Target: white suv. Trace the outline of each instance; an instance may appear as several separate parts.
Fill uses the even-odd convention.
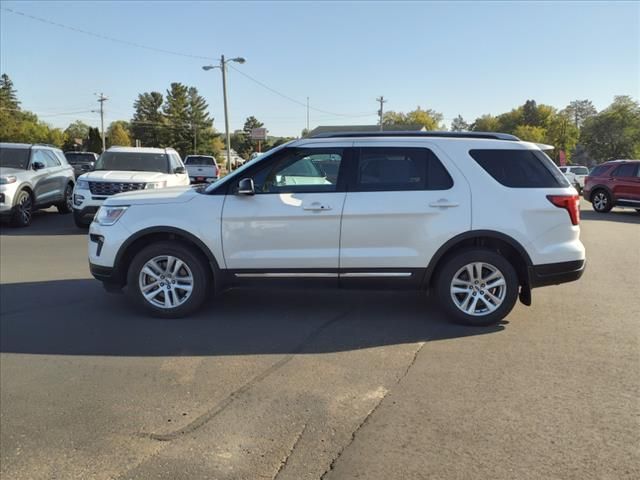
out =
[[[91,272],[110,290],[124,288],[133,301],[151,313],[163,317],[180,317],[195,311],[210,294],[225,288],[257,281],[269,285],[290,281],[297,286],[319,285],[434,290],[442,306],[454,321],[481,326],[499,321],[511,311],[518,297],[526,306],[531,304],[531,288],[577,280],[583,273],[586,253],[580,240],[578,195],[551,160],[535,145],[504,134],[428,132],[385,132],[326,135],[296,140],[271,151],[207,187],[132,192],[108,198],[90,227],[89,254]]]
[[[578,192],[580,192],[584,189],[586,177],[589,175],[589,171],[587,167],[578,165],[572,165],[570,166],[563,166],[559,167],[560,171],[564,174],[568,181],[575,187]]]
[[[94,170],[78,177],[75,186],[73,198],[74,221],[78,227],[84,228],[88,227],[99,207],[106,199],[115,194],[131,191],[190,185],[189,177],[179,155],[174,149],[166,148],[111,147],[102,154],[96,162]]]

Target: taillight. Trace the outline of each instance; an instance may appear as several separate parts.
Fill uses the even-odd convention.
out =
[[[571,219],[572,225],[578,225],[580,221],[579,195],[547,195],[547,199],[555,206],[559,208],[563,208],[567,210]]]

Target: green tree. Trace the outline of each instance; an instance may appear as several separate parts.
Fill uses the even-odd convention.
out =
[[[208,106],[204,98],[200,95],[195,87],[189,87],[187,94],[188,98],[187,111],[187,120],[191,128],[190,132],[192,141],[191,140],[192,147],[190,151],[194,153],[215,154],[214,150],[218,148],[217,143],[213,141],[217,134],[213,128],[213,119],[209,118]]]
[[[640,156],[640,104],[629,96],[616,96],[612,104],[599,113],[586,119],[581,130],[580,141],[586,148],[589,155],[599,161],[635,157]]]
[[[465,121],[461,115],[459,115],[452,121],[451,125],[450,130],[455,132],[458,131],[469,131],[470,129],[470,125]]]
[[[190,104],[188,87],[175,81],[166,92],[165,102],[163,106],[163,111],[165,119],[165,145],[175,148],[180,154],[183,157],[192,151],[193,139],[193,130],[190,120],[189,104]]]
[[[102,152],[102,141],[100,133],[98,128],[90,128],[88,134],[87,151],[99,153]]]
[[[512,133],[522,140],[531,142],[540,143],[544,143],[546,134],[546,130],[541,127],[529,125],[520,125],[515,128],[517,129]]]
[[[63,150],[67,151],[76,149],[78,145],[77,141],[80,141],[79,148],[83,148],[87,141],[90,127],[82,121],[78,120],[69,125],[64,131],[64,137]]]
[[[131,139],[128,130],[128,123],[124,121],[115,121],[110,124],[106,133],[106,139],[107,147],[114,146],[131,146]]]
[[[547,128],[544,142],[555,146],[553,154],[555,160],[559,161],[559,151],[564,151],[568,160],[571,161],[573,153],[577,145],[579,134],[579,129],[574,124],[572,120],[565,111],[563,111],[553,116]]]
[[[418,125],[423,127],[427,130],[438,130],[443,128],[440,124],[444,118],[442,114],[431,109],[427,109],[425,110],[418,106],[416,109],[407,113],[390,111],[386,112],[383,117],[383,125]]]
[[[584,99],[586,100],[577,100],[571,101],[567,107],[564,110],[569,117],[573,120],[575,126],[579,128],[584,124],[585,120],[597,114],[597,111],[593,104],[590,100]]]
[[[0,107],[4,110],[20,110],[20,103],[17,97],[17,92],[13,85],[13,83],[9,76],[4,72],[0,77]]]
[[[134,104],[135,112],[131,121],[131,134],[134,140],[139,140],[143,146],[150,147],[161,147],[167,144],[164,138],[165,119],[162,111],[163,99],[163,95],[158,92],[146,92],[139,95]]]
[[[500,123],[496,117],[488,114],[486,114],[474,120],[476,121],[471,125],[471,130],[481,132],[495,132],[499,131],[500,127]]]

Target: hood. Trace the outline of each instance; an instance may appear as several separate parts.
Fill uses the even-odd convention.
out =
[[[92,181],[121,182],[138,182],[142,183],[167,180],[165,179],[169,174],[157,172],[123,171],[117,171],[99,170],[84,174],[78,178],[85,180]]]
[[[188,186],[172,187],[159,189],[141,190],[128,192],[115,195],[108,197],[104,204],[107,205],[144,205],[157,204],[180,203],[185,203],[193,199],[196,195],[200,195],[195,188]]]
[[[10,176],[8,175],[19,176],[24,174],[28,171],[27,170],[14,168],[6,167],[0,167],[0,176]]]

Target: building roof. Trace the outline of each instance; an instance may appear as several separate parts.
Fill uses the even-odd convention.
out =
[[[334,125],[332,126],[319,126],[310,131],[307,136],[311,137],[322,133],[357,132],[375,132],[380,131],[380,125]],[[384,131],[426,131],[425,127],[421,125],[387,125],[382,127]]]

